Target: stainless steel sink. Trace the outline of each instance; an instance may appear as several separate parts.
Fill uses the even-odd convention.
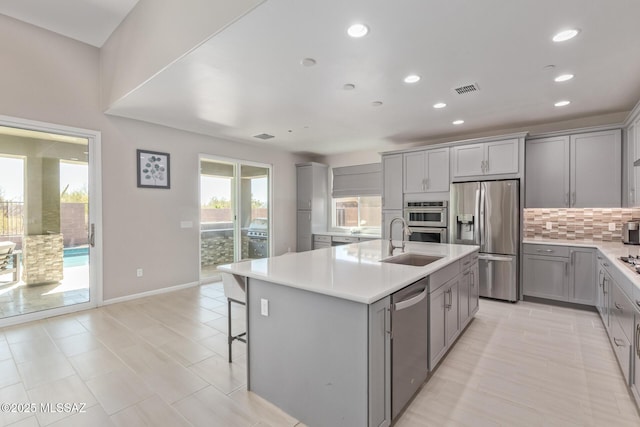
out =
[[[381,262],[407,265],[416,266],[425,266],[438,260],[444,258],[440,256],[433,256],[425,255],[414,253],[403,253],[403,254],[387,258],[381,260]]]

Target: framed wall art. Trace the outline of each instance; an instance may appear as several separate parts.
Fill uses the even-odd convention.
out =
[[[166,153],[137,149],[137,187],[142,188],[153,188],[170,189],[170,154]]]

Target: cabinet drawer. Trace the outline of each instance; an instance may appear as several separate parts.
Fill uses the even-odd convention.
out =
[[[430,293],[436,290],[453,278],[460,272],[460,265],[459,261],[455,261],[430,275]]]
[[[474,263],[478,261],[478,254],[477,252],[463,258],[460,263],[461,267],[459,267],[463,270],[465,269]]]
[[[314,235],[314,242],[318,242],[331,243],[331,236],[325,235]]]
[[[632,348],[626,336],[623,332],[618,322],[612,322],[609,337],[617,359],[624,376],[625,382],[628,386],[630,383],[630,365]]]
[[[333,236],[332,238],[332,242],[341,243],[356,243],[359,241],[359,237],[340,236]]]
[[[526,254],[565,257],[569,257],[569,247],[565,246],[554,245],[532,244],[523,244],[523,252]]]
[[[630,342],[633,340],[634,314],[634,310],[632,304],[615,281],[611,289],[611,313],[617,320],[622,331]]]

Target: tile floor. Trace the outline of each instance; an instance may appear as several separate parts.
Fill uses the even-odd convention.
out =
[[[89,302],[89,266],[83,266],[64,268],[64,279],[58,283],[26,286],[22,281],[16,283],[12,281],[12,273],[0,275],[0,318],[8,317],[81,303]]]
[[[0,412],[0,426],[302,426],[297,421],[246,389],[246,344],[234,342],[234,364],[226,361],[226,305],[220,282],[7,328],[0,330],[0,402],[19,403],[84,403],[84,413],[41,411],[34,413]],[[627,392],[597,314],[530,303],[511,304],[482,300],[480,311],[465,333],[400,419],[396,426],[571,426],[576,425],[639,426],[640,417]],[[233,307],[234,328],[244,329],[243,308]]]

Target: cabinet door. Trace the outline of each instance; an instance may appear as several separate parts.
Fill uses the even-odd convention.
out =
[[[450,183],[449,170],[449,148],[438,150],[428,150],[426,153],[426,167],[427,171],[426,182],[426,190],[429,192],[448,192]]]
[[[448,288],[448,297],[446,317],[445,323],[446,329],[447,346],[451,346],[460,331],[459,314],[459,293],[461,278],[460,274],[457,279],[454,279],[452,284]]]
[[[296,170],[297,172],[297,209],[310,210],[313,196],[313,171],[311,165],[306,165],[304,166],[298,166]]]
[[[389,426],[391,421],[391,345],[389,331],[391,330],[390,319],[390,298],[387,297],[369,306],[369,421],[368,425],[378,427]]]
[[[404,193],[420,193],[426,191],[426,168],[425,153],[423,150],[418,152],[412,152],[403,154],[404,164]]]
[[[448,292],[449,288],[446,285],[441,287],[429,295],[429,370],[433,370],[440,359],[446,351],[447,345],[447,341],[445,331],[445,318],[447,314],[447,306],[449,298]]]
[[[568,136],[561,136],[527,141],[525,147],[526,152],[525,161],[525,204],[527,208],[560,208],[569,206],[570,185],[569,180],[569,149],[570,145]]]
[[[455,146],[451,148],[451,153],[453,160],[452,165],[453,169],[452,173],[453,177],[461,177],[483,175],[484,148],[484,144],[469,144],[471,145]]]
[[[396,217],[402,217],[402,210],[382,210],[382,225],[381,236],[384,240],[389,238],[389,230],[390,224],[392,219]],[[400,222],[396,222],[393,232],[394,239],[401,239],[403,235],[402,232],[402,225]]]
[[[382,209],[396,209],[398,210],[403,209],[403,158],[402,154],[398,154],[392,155],[383,156],[382,162],[383,164],[383,184]]]
[[[632,362],[632,371],[634,374],[631,385],[634,392],[634,397],[636,398],[636,402],[640,405],[640,311],[635,310],[634,339],[633,345]]]
[[[523,286],[524,295],[557,300],[567,301],[568,293],[569,259],[562,257],[553,257],[530,255],[524,255]]]
[[[595,306],[597,297],[597,289],[595,279],[595,254],[594,250],[585,248],[570,248],[571,280],[569,290],[569,302],[571,302]]]
[[[506,140],[486,143],[485,159],[486,161],[484,174],[513,174],[518,172],[518,168],[519,158],[518,154],[519,146],[519,139],[513,139],[511,140]]]
[[[469,319],[470,315],[469,307],[471,274],[471,269],[466,269],[462,274],[461,279],[459,283],[459,308],[458,312],[459,316],[459,324],[461,330],[464,327]]]
[[[630,162],[632,163],[636,160],[640,159],[640,116],[634,122],[632,131],[629,135],[629,142],[633,145],[633,149],[634,155]],[[640,206],[640,168],[636,167],[630,166],[633,170],[633,178],[634,176],[633,187],[634,191],[632,200],[630,202],[630,206]]]
[[[311,215],[311,211],[297,211],[297,252],[307,251],[312,249],[312,236]]]
[[[606,131],[581,134],[571,136],[571,162],[570,166],[571,174],[571,206],[580,208],[585,207],[621,207],[621,134],[620,130]]]
[[[470,274],[469,307],[469,313],[470,317],[474,315],[478,310],[479,306],[479,283],[478,264],[476,261],[470,268]]]

